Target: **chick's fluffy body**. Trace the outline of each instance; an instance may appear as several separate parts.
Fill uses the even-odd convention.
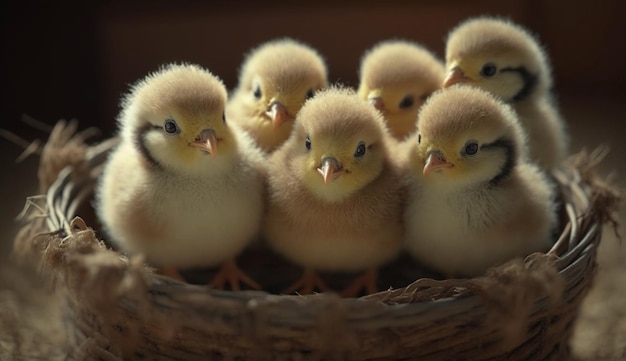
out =
[[[319,94],[305,105],[298,116],[293,134],[285,144],[271,156],[269,168],[269,208],[264,227],[264,234],[273,248],[295,263],[313,270],[354,272],[377,267],[390,260],[398,253],[402,236],[401,207],[402,198],[399,179],[399,171],[393,167],[388,157],[384,135],[385,131],[381,116],[349,90],[332,89]],[[324,155],[330,155],[343,160],[344,165],[351,173],[343,175],[326,185],[316,169]],[[371,146],[363,159],[350,164],[354,149],[360,140]],[[305,139],[308,134],[311,141],[311,151],[306,150]]]
[[[398,139],[403,139],[415,130],[417,118],[417,112],[427,97],[441,87],[445,74],[444,64],[432,53],[425,48],[416,43],[402,40],[388,40],[377,44],[365,53],[361,62],[360,73],[359,96],[364,99],[380,98],[382,102],[382,111],[392,135]],[[408,96],[412,99],[410,106],[399,106]]]
[[[123,103],[124,109],[120,115],[121,141],[108,160],[99,187],[97,197],[99,215],[114,243],[124,251],[131,254],[143,253],[152,265],[184,268],[188,267],[215,266],[240,252],[259,231],[263,206],[262,181],[259,169],[262,158],[260,151],[253,146],[253,141],[241,131],[224,123],[222,119],[226,97],[224,85],[209,72],[192,65],[170,65],[137,84]],[[217,155],[213,157],[187,144],[204,128],[214,128],[220,140]],[[162,130],[149,130],[162,125],[167,118],[175,119],[181,131],[178,137],[164,134]]]
[[[417,135],[412,138],[410,193],[405,215],[407,227],[407,249],[421,262],[449,276],[478,276],[491,266],[497,265],[515,257],[524,256],[537,251],[547,251],[557,222],[554,190],[541,170],[526,160],[524,134],[513,110],[484,91],[465,86],[457,86],[435,94],[422,110]],[[428,155],[434,151],[440,151],[453,166],[428,176],[422,174]],[[463,156],[459,153],[468,142],[477,141],[481,148],[474,157]]]
[[[266,151],[270,152],[274,150],[287,139],[292,129],[293,119],[282,123],[279,127],[275,128],[265,114],[274,102],[279,102],[284,105],[286,110],[290,117],[294,118],[306,99],[309,91],[316,91],[327,86],[327,70],[323,59],[320,54],[308,45],[289,38],[270,41],[261,45],[250,52],[241,67],[238,86],[232,93],[227,109],[228,118],[237,123],[241,128],[250,133],[260,147]],[[260,93],[260,98],[255,97],[255,90],[258,86]]]
[[[450,32],[446,46],[446,67],[450,70],[458,66],[470,79],[467,84],[478,86],[511,103],[519,115],[521,124],[529,137],[529,148],[531,159],[548,168],[558,165],[567,155],[569,141],[565,124],[552,97],[552,76],[548,57],[537,41],[527,30],[509,21],[486,17],[477,17],[463,22]],[[495,64],[499,72],[492,78],[485,78],[479,74],[481,69],[487,63]]]

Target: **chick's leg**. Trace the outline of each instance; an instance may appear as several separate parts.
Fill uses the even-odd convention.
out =
[[[228,282],[232,290],[240,291],[240,281],[254,289],[260,290],[261,286],[244,273],[237,265],[234,259],[230,259],[222,264],[221,268],[214,277],[210,284],[211,288],[224,289],[225,284]]]
[[[305,269],[303,274],[298,281],[297,281],[282,293],[286,294],[290,294],[294,293],[303,294],[311,294],[316,287],[322,291],[328,291],[329,289],[324,282],[313,270],[309,269]]]
[[[376,284],[378,271],[375,269],[370,269],[365,272],[361,275],[354,279],[352,283],[346,288],[341,292],[341,296],[346,297],[356,297],[360,294],[361,290],[365,289],[368,295],[374,293],[378,291]]]
[[[162,275],[172,278],[179,281],[186,282],[185,278],[180,273],[177,268],[171,267],[163,267],[158,270],[158,272]]]

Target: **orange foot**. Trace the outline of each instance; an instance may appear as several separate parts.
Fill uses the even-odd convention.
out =
[[[378,291],[376,284],[377,276],[377,269],[372,269],[366,271],[361,275],[354,279],[352,283],[339,294],[344,297],[357,297],[364,288],[369,295]]]
[[[213,288],[220,289],[224,289],[225,284],[228,283],[232,290],[239,291],[240,289],[240,281],[254,289],[260,290],[261,286],[244,273],[237,265],[234,259],[231,259],[223,263],[221,267],[209,285]]]
[[[326,285],[324,281],[312,270],[306,269],[300,279],[282,293],[286,294],[290,294],[294,293],[303,294],[311,294],[316,287],[322,291],[328,291],[329,289]]]
[[[180,273],[177,268],[171,267],[164,267],[159,270],[159,273],[163,275],[174,279],[179,281],[186,282],[185,278]]]

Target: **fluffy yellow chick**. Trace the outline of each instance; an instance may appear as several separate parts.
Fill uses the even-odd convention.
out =
[[[536,251],[545,251],[551,245],[551,237],[557,226],[555,191],[542,171],[527,159],[525,135],[513,109],[487,92],[473,87],[457,86],[435,93],[423,107],[420,113],[417,134],[410,139],[412,145],[409,167],[412,175],[408,205],[405,211],[406,242],[409,252],[421,262],[449,276],[479,276],[488,268],[516,257],[522,257]]]
[[[392,165],[387,148],[384,123],[382,116],[350,90],[332,87],[319,93],[305,104],[297,117],[292,135],[269,159],[268,173],[269,189],[268,213],[264,223],[264,236],[276,251],[304,269],[303,277],[285,292],[311,293],[315,288],[328,289],[315,271],[342,272],[365,272],[343,291],[344,296],[355,296],[364,288],[369,292],[376,292],[377,269],[396,256],[401,246],[403,232],[401,191],[399,179],[399,170]]]
[[[239,289],[239,280],[255,288],[260,287],[237,267],[234,259],[259,232],[264,203],[262,179],[258,168],[262,161],[262,153],[245,133],[229,125],[224,116],[227,94],[223,83],[208,71],[194,65],[168,65],[137,83],[122,103],[123,109],[119,118],[121,142],[109,157],[97,191],[97,209],[100,218],[113,241],[121,250],[131,254],[144,254],[149,263],[163,269],[164,274],[180,277],[176,270],[181,268],[222,266],[211,284],[220,289],[228,281],[233,289]]]
[[[445,74],[445,69],[443,63],[429,51],[418,44],[412,42],[399,40],[387,40],[376,45],[365,53],[361,61],[360,74],[360,82],[358,93],[361,98],[367,101],[383,113],[391,134],[398,140],[402,140],[416,129],[417,114],[421,106],[428,96],[441,87]]]
[[[252,136],[260,147],[267,152],[272,152],[288,138],[293,126],[293,120],[307,98],[312,97],[316,91],[327,86],[327,70],[323,59],[316,51],[307,45],[292,39],[287,38],[267,42],[252,51],[242,65],[238,86],[233,92],[227,108],[227,117],[239,125]]]
[[[546,53],[542,50],[537,41],[530,33],[521,27],[508,21],[485,17],[480,17],[467,20],[451,31],[448,37],[446,48],[446,66],[448,73],[442,86],[446,87],[459,83],[465,83],[477,86],[492,93],[512,105],[518,113],[520,121],[529,137],[530,157],[544,167],[549,168],[556,166],[566,157],[569,142],[564,123],[552,99],[551,90],[552,85],[551,72]]]

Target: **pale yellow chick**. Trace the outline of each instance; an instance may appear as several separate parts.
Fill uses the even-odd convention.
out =
[[[288,141],[271,156],[268,170],[269,188],[268,212],[264,224],[264,235],[272,248],[292,262],[304,268],[304,276],[285,292],[311,293],[315,288],[327,290],[324,283],[315,271],[342,272],[365,272],[343,291],[344,296],[356,296],[363,288],[370,293],[376,291],[377,269],[394,258],[400,250],[403,231],[402,218],[402,199],[399,170],[392,165],[386,142],[386,131],[383,118],[375,109],[364,102],[352,91],[340,88],[330,88],[319,93],[304,105],[296,119],[294,131]]]
[[[418,111],[425,100],[435,91],[441,88],[445,74],[444,64],[431,52],[417,43],[400,40],[388,40],[377,44],[366,52],[362,58],[360,70],[360,81],[358,93],[361,98],[367,101],[383,113],[390,132],[396,139],[402,140],[415,131]]]
[[[287,139],[291,131],[295,117],[305,101],[313,96],[316,91],[327,86],[327,70],[324,61],[318,52],[305,44],[288,38],[271,41],[263,44],[249,53],[241,68],[238,87],[233,91],[227,109],[228,118],[239,125],[253,137],[258,145],[266,152],[272,152]]]
[[[558,111],[551,94],[552,80],[548,57],[537,41],[527,30],[509,21],[486,17],[477,17],[463,22],[449,33],[446,48],[446,62],[447,76],[442,86],[446,87],[459,83],[466,83],[488,91],[512,105],[518,113],[520,121],[528,135],[531,159],[546,168],[556,167],[567,156],[569,139],[564,121]]]
[[[410,191],[405,216],[407,249],[417,260],[450,277],[482,275],[488,267],[498,265],[516,257],[523,257],[533,252],[545,251],[550,247],[557,224],[555,201],[555,190],[542,170],[528,161],[524,132],[513,109],[487,92],[474,87],[456,86],[435,93],[423,107],[420,113],[417,134],[408,140],[413,145],[409,155]]]
[[[233,289],[239,289],[239,280],[255,288],[260,287],[237,267],[235,258],[259,232],[263,207],[263,181],[259,168],[263,159],[262,153],[245,133],[229,125],[224,115],[227,94],[223,83],[208,71],[194,65],[177,65],[171,64],[139,81],[122,103],[123,109],[119,117],[121,143],[110,156],[97,189],[97,212],[112,242],[124,252],[130,254],[143,254],[149,263],[161,269],[163,273],[180,279],[177,269],[222,266],[211,285],[221,288],[228,282]]]

